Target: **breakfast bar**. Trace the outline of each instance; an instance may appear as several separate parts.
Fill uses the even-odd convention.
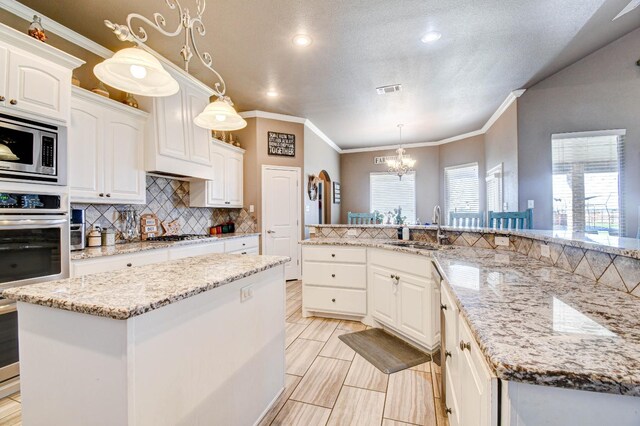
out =
[[[106,425],[241,424],[255,424],[284,388],[284,264],[289,258],[280,256],[246,256],[230,254],[212,254],[117,271],[101,273],[5,290],[3,296],[18,303],[23,415],[24,424]]]

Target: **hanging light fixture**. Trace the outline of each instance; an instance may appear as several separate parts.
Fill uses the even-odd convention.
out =
[[[403,175],[413,170],[416,160],[412,159],[405,155],[405,149],[401,146],[402,140],[402,124],[398,124],[399,131],[400,147],[396,150],[397,156],[395,159],[391,159],[386,161],[388,167],[388,171],[397,175],[401,181]]]
[[[131,20],[139,20],[167,37],[176,37],[184,33],[184,43],[180,51],[184,64],[185,71],[189,73],[189,63],[194,54],[198,57],[201,63],[214,74],[217,80],[214,85],[214,94],[218,99],[208,105],[193,121],[197,126],[212,130],[230,131],[244,128],[248,124],[236,111],[230,98],[225,95],[226,86],[222,76],[212,67],[213,59],[209,52],[200,52],[196,43],[195,33],[204,36],[206,31],[202,19],[207,0],[197,0],[197,13],[193,18],[188,8],[183,8],[178,0],[165,0],[170,9],[177,9],[180,19],[176,30],[166,31],[166,20],[162,14],[154,12],[152,21],[141,15],[134,13],[128,15],[126,25],[121,25],[105,20],[105,25],[110,28],[119,40],[135,43],[137,47],[123,49],[110,58],[94,67],[94,73],[103,82],[118,89],[138,95],[156,97],[169,96],[179,91],[179,84],[162,66],[158,60],[150,53],[151,49],[145,44],[148,38],[146,30],[141,26],[134,32]]]

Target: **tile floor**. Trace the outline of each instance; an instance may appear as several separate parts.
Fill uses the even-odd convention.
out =
[[[389,375],[382,373],[338,339],[341,334],[366,329],[362,323],[319,318],[303,318],[301,314],[301,281],[287,282],[286,331],[286,389],[274,406],[262,421],[260,425],[289,425],[296,426],[333,425],[399,426],[408,425],[448,426],[440,398],[439,386],[441,378],[439,366],[431,362]],[[0,400],[0,426],[21,426],[21,397],[18,393]]]

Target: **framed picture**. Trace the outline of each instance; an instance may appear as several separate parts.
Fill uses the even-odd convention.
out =
[[[278,156],[295,157],[295,134],[290,134],[274,132],[268,131],[268,156]]]
[[[341,200],[341,194],[340,183],[338,182],[333,182],[333,203],[336,204],[340,204]]]

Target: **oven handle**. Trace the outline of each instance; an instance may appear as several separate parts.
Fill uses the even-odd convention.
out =
[[[0,315],[8,314],[17,311],[17,307],[15,302],[12,302],[8,304],[4,304],[0,306]]]
[[[0,219],[0,230],[12,230],[29,228],[40,227],[57,227],[64,224],[68,222],[68,217],[63,218],[41,219],[42,218],[34,219]]]

